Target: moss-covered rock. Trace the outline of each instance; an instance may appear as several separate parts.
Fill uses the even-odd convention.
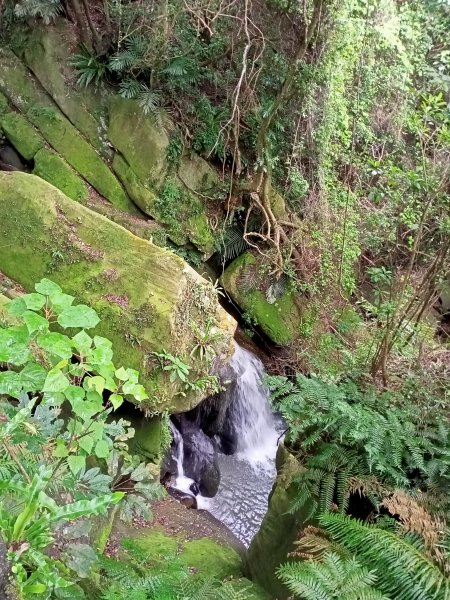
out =
[[[134,416],[126,415],[126,420],[130,421],[131,425],[134,429],[135,433],[133,437],[130,441],[130,448],[133,454],[140,456],[145,461],[157,462],[160,457],[161,447],[161,419],[159,415],[149,418],[145,418],[140,414]]]
[[[203,576],[213,578],[231,583],[236,590],[245,591],[246,600],[269,600],[269,596],[256,584],[243,576],[243,566],[241,556],[232,548],[208,538],[201,538],[183,542],[179,537],[171,537],[156,527],[153,527],[136,533],[133,537],[133,545],[145,550],[148,562],[155,561],[155,567],[158,568],[158,562],[171,557],[189,570],[193,576]]]
[[[277,477],[270,495],[268,510],[264,518],[259,531],[253,539],[249,548],[247,559],[247,569],[252,579],[257,582],[274,597],[280,600],[289,597],[288,591],[281,583],[276,576],[276,570],[279,565],[287,561],[287,553],[293,550],[293,543],[298,537],[300,529],[305,525],[304,517],[307,513],[307,509],[293,513],[288,512],[296,493],[296,486],[292,483],[294,475],[299,472],[300,466],[298,461],[280,444],[277,454]]]
[[[163,128],[157,127],[150,115],[145,115],[136,100],[129,100],[116,96],[111,99],[108,132],[109,139],[114,147],[124,158],[126,162],[142,183],[150,189],[156,190],[163,181],[167,172],[166,150],[169,144],[169,139]]]
[[[112,340],[116,362],[139,370],[150,397],[145,407],[152,410],[170,409],[175,412],[188,410],[197,404],[207,392],[191,391],[185,396],[180,394],[184,387],[179,380],[171,383],[166,372],[152,356],[152,352],[166,350],[182,358],[192,366],[191,378],[204,374],[204,366],[198,358],[189,356],[196,342],[191,324],[195,322],[201,327],[209,318],[215,320],[220,339],[213,344],[220,358],[230,352],[235,323],[219,306],[213,286],[203,279],[176,255],[149,242],[136,237],[124,228],[68,198],[57,189],[36,176],[15,172],[0,174],[0,238],[4,242],[0,256],[0,270],[30,291],[43,276],[52,278],[77,299],[95,308],[102,319],[97,332]]]
[[[153,217],[155,214],[155,206],[156,198],[155,194],[143,185],[135,173],[120,154],[115,154],[112,165],[114,171],[124,186],[127,192],[134,202],[145,214]]]
[[[32,160],[35,155],[44,145],[44,141],[42,137],[23,115],[12,110],[6,110],[2,113],[0,110],[0,128],[10,143],[25,160]]]
[[[12,104],[37,128],[48,143],[87,181],[102,195],[119,208],[126,211],[133,212],[137,210],[126,194],[119,182],[112,172],[96,151],[61,112],[57,106],[39,85],[19,59],[10,51],[4,48],[0,48],[0,91],[4,93]]]
[[[49,25],[34,23],[24,51],[24,59],[27,65],[43,87],[74,126],[81,132],[97,151],[106,156],[111,156],[111,150],[107,143],[106,119],[107,111],[107,95],[100,86],[94,92],[92,88],[85,88],[81,90],[75,85],[76,75],[70,64],[70,59],[73,55],[73,49],[78,46],[77,26],[62,18]]]
[[[66,195],[74,200],[85,202],[88,196],[88,190],[86,184],[60,156],[52,150],[47,148],[41,148],[34,156],[34,166],[33,173],[56,187]]]
[[[228,266],[222,276],[221,282],[224,288],[231,297],[274,342],[281,345],[290,344],[299,334],[302,312],[300,308],[300,298],[287,288],[272,304],[267,301],[266,292],[270,283],[266,275],[260,271],[261,264],[259,258],[246,251]]]

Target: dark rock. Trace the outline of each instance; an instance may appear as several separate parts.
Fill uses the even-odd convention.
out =
[[[5,166],[15,170],[23,171],[27,169],[26,168],[17,152],[13,148],[9,146],[0,147],[0,160]]]
[[[220,481],[220,473],[217,461],[217,455],[216,450],[212,441],[196,424],[184,417],[184,415],[179,415],[176,419],[178,428],[183,438],[184,449],[183,464],[184,474],[195,481],[201,494],[207,497],[212,497],[217,493]]]
[[[168,493],[182,504],[188,508],[197,509],[197,502],[195,497],[173,487],[167,487]]]

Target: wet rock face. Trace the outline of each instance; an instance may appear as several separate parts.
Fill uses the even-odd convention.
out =
[[[238,434],[233,420],[230,416],[230,406],[236,389],[238,374],[229,363],[220,370],[219,377],[224,389],[219,393],[205,400],[192,410],[185,414],[185,418],[194,423],[210,438],[213,439],[218,451],[229,456],[237,451],[238,443]]]
[[[193,422],[182,415],[175,419],[177,428],[178,428],[183,438],[184,450],[183,462],[184,474],[195,481],[198,487],[198,491],[204,496],[208,497],[212,497],[217,493],[220,481],[220,473],[217,461],[217,454],[212,440]]]

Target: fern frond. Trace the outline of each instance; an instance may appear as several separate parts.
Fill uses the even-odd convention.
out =
[[[439,569],[417,546],[417,542],[410,537],[400,537],[390,531],[381,529],[373,525],[369,525],[345,515],[331,513],[322,515],[319,520],[320,524],[333,539],[358,556],[358,560],[373,567],[382,575],[377,584],[380,590],[398,600],[429,600],[433,598],[440,600],[448,600],[450,592],[450,580]]]

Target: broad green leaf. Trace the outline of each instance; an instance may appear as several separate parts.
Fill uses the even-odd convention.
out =
[[[43,392],[54,392],[52,393],[62,392],[66,390],[70,383],[66,376],[58,369],[54,368],[47,375],[43,388]]]
[[[6,329],[0,328],[0,362],[9,363],[13,365],[22,365],[31,359],[31,353],[28,347],[29,335],[27,328],[24,326],[17,326]]]
[[[90,377],[85,380],[86,382],[87,389],[95,389],[95,390],[98,394],[102,394],[104,389],[105,389],[105,381],[103,377],[99,376],[93,376],[95,377]]]
[[[72,357],[73,352],[70,338],[62,334],[55,332],[51,332],[40,336],[36,339],[39,346],[51,354],[53,354],[59,357],[68,359]]]
[[[81,469],[85,468],[86,460],[84,456],[74,455],[72,455],[67,458],[67,462],[70,469],[73,474],[76,475]]]
[[[94,440],[91,435],[86,435],[82,437],[78,440],[78,442],[79,446],[89,455],[91,452],[94,444]]]
[[[27,309],[27,308],[26,304],[22,297],[17,297],[19,298],[15,298],[8,303],[7,308],[8,313],[14,316],[21,316]]]
[[[86,332],[82,330],[73,337],[72,339],[77,349],[84,354],[87,354],[87,352],[90,348],[92,344],[93,340]]]
[[[96,348],[112,348],[112,343],[109,339],[99,336],[94,336],[94,344]]]
[[[99,561],[97,554],[91,546],[87,544],[77,543],[79,544],[69,544],[65,546],[65,556],[67,565],[81,578],[87,578],[92,573],[92,569]]]
[[[56,442],[56,446],[53,452],[53,456],[57,458],[62,458],[67,457],[69,453],[65,443],[62,439],[57,439]]]
[[[101,439],[96,443],[94,453],[95,451],[95,455],[99,458],[107,458],[109,454],[110,449],[108,444],[105,440]]]
[[[123,392],[125,395],[129,395],[133,396],[136,400],[140,402],[149,397],[145,390],[145,389],[142,385],[128,382],[123,384]]]
[[[112,360],[113,356],[113,350],[109,347],[100,347],[91,351],[89,357],[90,362],[92,362],[98,365],[105,365],[109,364]]]
[[[47,371],[40,365],[34,362],[30,362],[24,367],[20,373],[20,376],[22,383],[24,391],[29,392],[34,391],[38,391],[42,389],[46,379]]]
[[[46,300],[45,296],[38,293],[32,293],[21,296],[26,305],[27,309],[34,311],[39,311],[45,304]]]
[[[139,372],[137,370],[129,368],[127,368],[126,371],[128,375],[128,378],[129,382],[134,383],[138,383],[139,376]]]
[[[85,397],[85,390],[82,388],[77,386],[71,385],[69,385],[64,391],[64,393],[66,397],[71,403],[75,401],[83,401]]]
[[[31,334],[37,331],[42,332],[48,331],[49,325],[48,320],[36,313],[28,310],[23,313],[22,317],[29,332]]]
[[[124,496],[124,492],[116,492],[88,500],[83,500],[70,504],[62,506],[53,514],[49,516],[48,521],[53,522],[58,522],[64,520],[74,520],[84,516],[99,514],[104,511],[105,508],[111,504],[117,504]]]
[[[89,329],[94,327],[98,324],[100,320],[95,310],[86,305],[81,304],[76,306],[71,306],[65,309],[58,317],[57,322],[64,328],[80,328]]]
[[[66,309],[70,307],[75,299],[73,296],[60,292],[56,292],[51,294],[50,298],[51,306],[58,315]]]
[[[43,278],[40,282],[35,285],[35,290],[41,294],[49,296],[53,294],[59,292],[63,292],[60,286],[47,278]]]
[[[19,374],[13,371],[6,371],[4,372],[0,372],[0,394],[3,394],[19,399],[22,393],[22,382]]]
[[[121,381],[126,381],[129,379],[129,375],[124,367],[121,367],[115,371],[115,376]]]
[[[115,410],[116,410],[122,405],[124,400],[122,395],[117,394],[112,394],[109,398],[109,400],[111,403],[114,409]]]

